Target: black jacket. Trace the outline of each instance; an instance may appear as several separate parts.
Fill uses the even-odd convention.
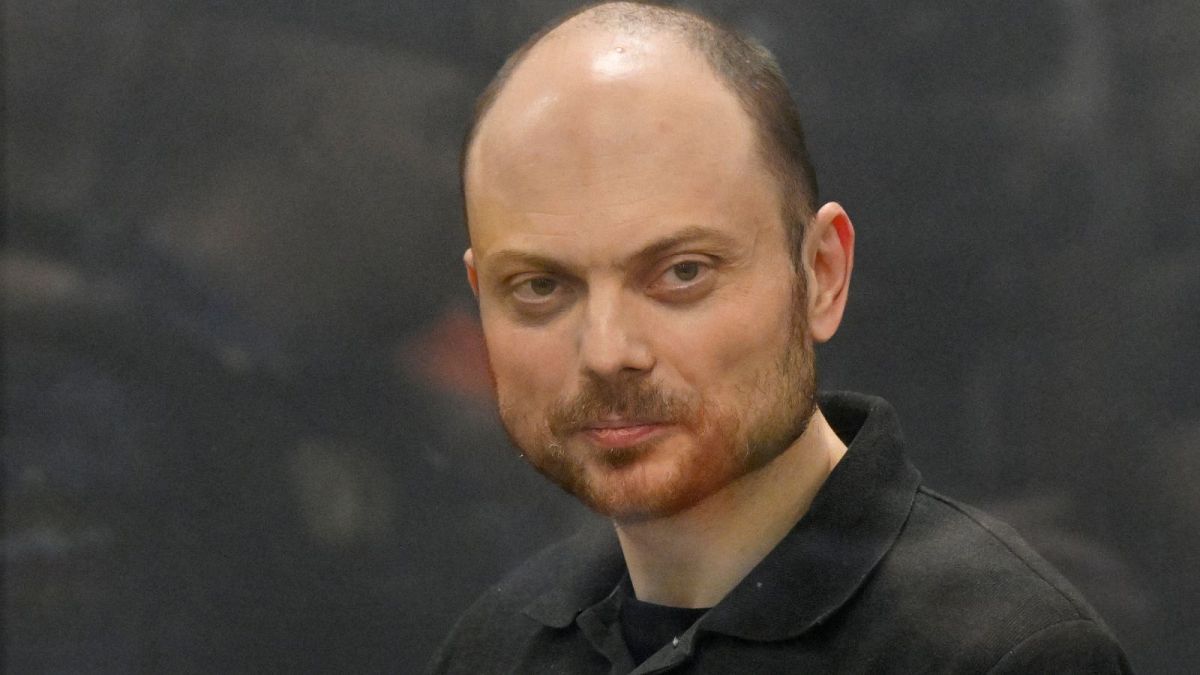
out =
[[[877,673],[1029,673],[1117,673],[1129,671],[1125,656],[1101,620],[1073,588],[1006,525],[922,487],[919,473],[904,457],[897,417],[884,400],[845,393],[822,396],[819,406],[849,448],[798,525],[727,596],[686,632],[635,669],[622,637],[618,618],[622,593],[616,589],[627,573],[616,538],[609,524],[583,532],[542,552],[484,595],[463,616],[431,666],[434,673]]]

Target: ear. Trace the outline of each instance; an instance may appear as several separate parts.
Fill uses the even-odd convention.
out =
[[[822,206],[810,223],[804,247],[809,284],[808,293],[808,317],[810,334],[814,341],[820,343],[828,341],[836,332],[842,319],[848,297],[850,281],[853,267],[855,234],[853,226],[844,209],[837,203],[831,202]]]
[[[470,285],[473,293],[477,299],[479,295],[478,278],[474,257],[473,250],[469,248],[464,252],[463,260],[466,270],[468,282]]]

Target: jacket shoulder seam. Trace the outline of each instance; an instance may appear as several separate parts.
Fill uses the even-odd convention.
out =
[[[1029,561],[1025,555],[1018,551],[1002,536],[998,533],[987,523],[982,521],[960,504],[953,500],[923,486],[919,486],[918,492],[926,495],[932,499],[946,506],[965,517],[985,532],[993,540],[1001,545],[1027,569],[1060,597],[1065,600],[1075,613],[1075,617],[1057,622],[1084,621],[1095,623],[1087,611],[1077,603],[1074,598],[1057,584],[1048,578]],[[1044,628],[1051,627],[1058,624],[1050,624]]]
[[[1024,646],[1047,632],[1072,625],[1091,626],[1103,632],[1102,627],[1097,621],[1086,617],[1067,619],[1048,624],[1028,634],[1010,648],[988,669],[989,673],[995,672],[1009,658],[1021,650]]]

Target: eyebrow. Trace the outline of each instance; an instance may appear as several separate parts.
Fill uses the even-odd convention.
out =
[[[544,255],[523,251],[507,249],[503,249],[489,255],[490,266],[501,267],[510,266],[544,270],[550,272],[563,273],[569,271],[569,266],[554,258]]]
[[[701,242],[708,242],[716,245],[721,248],[730,249],[736,248],[738,244],[735,238],[726,233],[711,227],[691,225],[671,235],[650,243],[632,256],[632,260],[641,260],[657,258],[671,250],[685,245]]]
[[[648,244],[628,258],[634,264],[660,257],[672,249],[699,242],[708,242],[725,249],[733,249],[739,246],[735,238],[726,233],[711,227],[692,225],[684,228],[677,232]],[[498,266],[517,265],[554,272],[564,273],[570,271],[570,266],[562,261],[546,255],[513,249],[501,249],[488,256],[492,264]]]

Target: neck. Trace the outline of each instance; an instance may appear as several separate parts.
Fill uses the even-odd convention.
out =
[[[636,596],[641,600],[671,606],[700,608],[714,606],[731,590],[780,542],[805,513],[823,482],[847,450],[818,409],[805,432],[771,463],[738,479],[686,511],[653,520],[615,524]]]

